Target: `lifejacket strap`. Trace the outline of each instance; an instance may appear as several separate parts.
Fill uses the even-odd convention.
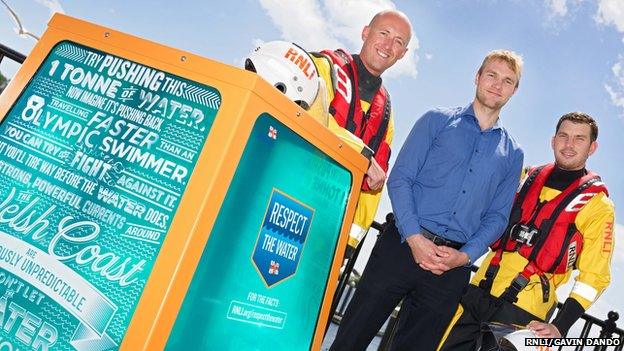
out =
[[[543,303],[549,302],[548,301],[548,300],[550,293],[550,285],[549,281],[546,276],[543,273],[539,275],[542,292]]]
[[[501,296],[501,298],[511,303],[514,303],[518,300],[517,296],[529,283],[530,279],[526,277],[520,272],[514,279],[508,288],[504,292]]]
[[[500,267],[500,266],[489,265],[486,271],[485,276],[479,283],[479,287],[489,293],[491,290],[493,283],[494,278],[497,274]]]
[[[492,259],[491,259],[485,274],[485,276],[479,283],[479,287],[490,293],[492,288],[493,282],[499,270],[500,266],[500,262],[502,259],[503,249],[498,249]]]

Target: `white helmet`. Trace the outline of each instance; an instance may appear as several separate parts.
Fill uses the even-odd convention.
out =
[[[289,98],[300,105],[305,109],[309,108],[316,97],[319,89],[319,78],[315,65],[307,52],[295,44],[282,41],[271,41],[263,44],[255,49],[245,61],[245,69],[251,71],[255,72],[286,95]]]

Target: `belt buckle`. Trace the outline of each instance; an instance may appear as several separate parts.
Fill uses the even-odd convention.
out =
[[[448,246],[448,241],[445,239],[434,234],[432,242],[437,245],[440,246],[440,245],[447,246]]]
[[[440,245],[440,237],[439,237],[435,235],[433,235],[431,239],[432,242],[436,245]]]

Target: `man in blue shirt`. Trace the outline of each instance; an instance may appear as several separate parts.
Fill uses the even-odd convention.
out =
[[[499,120],[500,110],[517,90],[522,68],[522,58],[511,51],[495,50],[487,55],[476,75],[476,97],[470,105],[460,108],[431,110],[423,115],[415,124],[400,152],[388,180],[388,189],[397,225],[389,224],[378,240],[351,302],[343,318],[332,350],[364,350],[398,303],[403,299],[399,324],[393,344],[395,350],[434,350],[443,334],[468,283],[470,272],[469,265],[486,252],[488,246],[498,238],[505,228],[520,175],[524,153]]]

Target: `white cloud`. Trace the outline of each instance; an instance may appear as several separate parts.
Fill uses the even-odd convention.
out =
[[[285,1],[273,0],[258,0],[281,33],[282,39],[294,42],[311,51],[331,48],[344,48],[352,52],[357,52],[361,44],[361,31],[375,13],[385,9],[396,9],[392,1],[384,0],[289,0]],[[394,77],[404,75],[416,77],[417,73],[416,67],[418,59],[416,52],[419,47],[418,39],[412,32],[412,39],[409,45],[409,51],[405,56],[386,72],[385,77]]]
[[[619,32],[624,32],[624,3],[620,0],[598,0],[598,10],[594,18],[599,24],[608,25],[612,25],[616,27]]]
[[[616,106],[624,109],[624,69],[623,71],[624,63],[624,57],[620,55],[617,62],[612,66],[613,80],[611,84],[608,83],[604,85],[605,89],[609,95],[613,104]]]
[[[329,21],[325,21],[320,5],[317,1],[311,0],[289,0],[285,1],[275,0],[260,0],[261,4],[267,12],[272,21],[280,31],[283,39],[289,41],[295,42],[309,50],[318,50],[327,47],[336,47],[341,46],[339,42],[331,32],[329,25]]]
[[[543,24],[552,34],[557,35],[563,31],[568,29],[576,21],[578,13],[583,13],[579,10],[583,8],[582,4],[589,2],[595,3],[600,0],[543,0],[544,6],[545,4],[547,14],[545,22]]]
[[[562,17],[566,15],[568,13],[567,0],[545,0],[546,4],[549,8],[551,11],[551,16],[557,16]]]
[[[598,10],[593,19],[599,24],[606,26],[612,26],[616,28],[619,33],[624,33],[624,3],[620,0],[598,0]],[[620,55],[617,62],[612,66],[613,78],[613,82],[604,84],[604,87],[614,105],[624,110],[624,57]],[[623,110],[622,116],[624,116],[624,112]]]
[[[37,0],[35,1],[43,5],[49,9],[50,13],[50,15],[52,15],[57,12],[59,13],[63,13],[64,14],[65,12],[60,3],[58,0]]]

